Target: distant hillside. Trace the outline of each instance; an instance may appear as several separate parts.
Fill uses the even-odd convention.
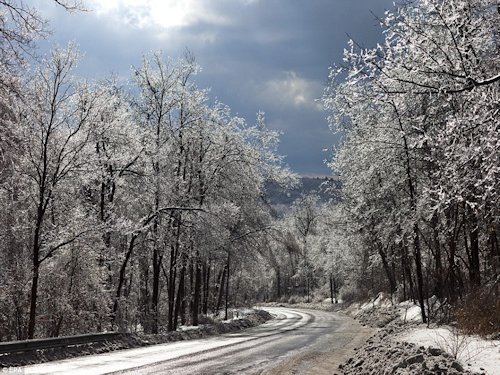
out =
[[[274,206],[278,205],[291,206],[294,201],[304,194],[317,194],[320,198],[321,201],[326,202],[332,199],[337,201],[340,187],[340,183],[336,177],[301,177],[299,185],[291,190],[285,190],[275,183],[267,183],[265,196],[268,203]]]

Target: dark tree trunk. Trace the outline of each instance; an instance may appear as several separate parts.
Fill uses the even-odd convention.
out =
[[[421,252],[418,226],[416,223],[414,226],[414,253],[416,270],[418,298],[420,306],[422,317],[422,322],[427,324],[427,318],[425,310],[424,299],[424,294],[423,277],[421,257]]]
[[[498,276],[498,271],[500,264],[500,250],[498,244],[498,240],[497,233],[495,229],[494,223],[491,223],[491,228],[489,234],[490,253],[491,259],[490,261],[492,270],[492,275],[496,276],[497,274]],[[497,286],[498,288],[498,284],[497,282]]]
[[[403,245],[403,255],[405,272],[408,279],[409,293],[409,297],[411,297],[412,301],[416,302],[415,294],[415,290],[413,280],[412,268],[409,257],[409,251],[407,245],[405,245],[407,244]]]
[[[170,260],[169,270],[168,289],[168,319],[167,330],[172,331],[176,329],[174,322],[175,310],[175,293],[177,270],[177,265],[178,255],[180,247],[180,218],[177,218],[176,228],[175,243],[171,245]]]
[[[173,322],[173,326],[171,330],[171,331],[175,331],[177,329],[178,325],[178,320],[181,307],[181,302],[182,302],[184,298],[185,280],[185,274],[186,268],[184,262],[183,263],[179,277],[179,285],[175,302],[175,309]]]
[[[220,281],[218,285],[218,289],[219,293],[218,294],[216,307],[215,311],[218,315],[218,313],[220,310],[224,293],[224,288],[226,277],[226,265],[223,269],[220,279]]]
[[[398,107],[395,103],[391,103],[397,116],[402,138],[405,156],[405,165],[407,181],[409,190],[410,206],[411,211],[415,213],[416,209],[417,187],[416,182],[412,175],[411,158],[409,145],[406,137],[406,133],[399,112]],[[413,243],[414,257],[416,269],[417,287],[418,297],[420,305],[423,323],[427,322],[424,303],[424,295],[423,278],[421,256],[421,247],[420,243],[418,223],[416,221],[413,226]]]
[[[230,269],[230,252],[228,249],[227,260],[227,271],[225,293],[225,320],[229,319],[228,318],[228,314],[229,294],[229,289]]]
[[[329,281],[330,287],[330,291],[331,303],[334,304],[334,281],[333,276],[334,275],[330,274]]]
[[[40,239],[43,221],[46,210],[48,204],[48,200],[45,200],[45,190],[42,184],[40,188],[40,198],[37,210],[37,214],[33,239],[32,269],[32,278],[30,298],[30,307],[28,327],[28,339],[34,339],[36,320],[36,311],[38,295],[38,287],[40,267],[40,249],[41,251]]]
[[[481,285],[480,266],[479,247],[478,222],[476,214],[470,209],[468,217],[470,224],[470,230],[469,234],[470,242],[470,280],[473,287],[478,287]]]
[[[30,299],[30,309],[28,329],[28,339],[34,339],[36,317],[37,295],[38,290],[39,270],[39,262],[34,258],[32,274],[32,281]]]
[[[176,274],[176,267],[175,250],[175,246],[172,245],[171,250],[171,256],[169,269],[168,292],[168,318],[167,331],[173,331],[174,329],[175,292]]]
[[[444,294],[443,279],[444,272],[442,263],[441,246],[438,238],[438,234],[437,230],[434,230],[434,241],[435,251],[434,255],[435,259],[435,270],[436,288],[436,293],[435,293],[438,298],[442,298]]]
[[[281,277],[280,268],[278,265],[277,270],[277,274],[276,272],[277,280],[277,296],[279,300],[281,297]]]
[[[380,244],[377,245],[377,246],[379,254],[381,258],[383,267],[386,274],[387,279],[389,283],[391,296],[392,295],[396,292],[397,287],[396,283],[396,279],[392,269],[388,261],[386,252],[384,250]]]
[[[204,297],[203,310],[203,314],[206,315],[208,314],[208,307],[210,296],[210,281],[211,265],[211,261],[209,260],[206,270],[206,277],[204,283]]]
[[[112,324],[115,324],[119,305],[119,299],[120,299],[123,286],[125,279],[125,274],[127,266],[133,252],[134,248],[135,241],[137,237],[137,234],[133,234],[130,240],[127,252],[120,268],[118,284],[113,307],[112,320]]]
[[[193,312],[192,310],[193,318],[193,326],[197,326],[198,324],[198,317],[200,306],[201,279],[202,279],[201,275],[201,271],[198,259],[198,256],[195,265],[195,282],[194,286],[193,307]]]
[[[152,322],[151,333],[158,334],[159,312],[159,293],[160,279],[161,261],[161,257],[159,253],[158,247],[156,243],[156,237],[154,241],[155,242],[153,250],[153,286],[152,291],[151,308],[153,316]],[[153,231],[156,232],[156,230]]]

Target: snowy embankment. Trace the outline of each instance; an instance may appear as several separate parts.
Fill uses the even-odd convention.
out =
[[[351,305],[346,312],[363,323],[380,329],[377,333],[368,340],[366,344],[356,350],[356,354],[339,368],[343,374],[470,374],[476,373],[490,375],[500,374],[500,340],[488,340],[477,337],[460,335],[455,329],[442,326],[429,328],[421,323],[420,307],[408,302],[393,304],[381,294],[377,298],[368,303]]]
[[[234,319],[223,321],[212,321],[208,324],[201,324],[195,327],[189,326],[181,326],[177,331],[160,334],[131,334],[110,342],[81,345],[68,347],[38,350],[33,352],[25,353],[0,354],[0,370],[5,367],[11,367],[45,362],[62,359],[94,354],[104,353],[117,350],[134,348],[177,341],[196,339],[219,334],[233,332],[256,326],[264,323],[273,317],[266,311],[260,310],[246,309],[236,313],[232,312]]]
[[[404,341],[428,347],[437,347],[449,353],[456,358],[467,368],[479,373],[491,374],[492,375],[500,374],[500,340],[486,340],[482,338],[474,336],[461,335],[452,327],[429,328],[423,327],[408,330],[401,334],[400,339]]]

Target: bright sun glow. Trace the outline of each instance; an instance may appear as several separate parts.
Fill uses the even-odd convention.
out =
[[[306,106],[314,109],[320,111],[322,110],[322,106],[315,99],[321,95],[322,86],[321,83],[305,79],[297,75],[297,73],[293,71],[284,72],[283,76],[277,79],[267,81],[263,89],[264,94],[271,98],[279,98],[280,101],[296,107]]]
[[[210,9],[208,0],[102,0],[90,0],[91,7],[99,15],[111,15],[141,28],[154,25],[164,28],[171,28],[187,26],[199,21],[204,21],[212,23],[220,23],[225,22],[224,18],[216,14]]]

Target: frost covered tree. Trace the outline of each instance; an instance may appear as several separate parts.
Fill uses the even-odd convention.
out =
[[[19,172],[25,182],[27,198],[33,204],[28,208],[29,222],[33,234],[31,239],[32,273],[30,300],[30,317],[28,327],[28,337],[33,338],[35,331],[36,312],[40,271],[41,265],[59,250],[75,241],[90,229],[83,227],[68,227],[72,221],[58,215],[65,213],[73,214],[79,217],[81,208],[60,206],[65,200],[65,194],[72,194],[65,189],[65,185],[74,181],[85,167],[84,150],[87,146],[95,113],[96,95],[86,84],[78,84],[72,80],[71,70],[77,60],[76,51],[70,46],[67,50],[55,50],[37,71],[27,88],[29,92],[24,94],[26,100],[24,106],[19,109],[19,128],[23,142],[23,159],[19,167]]]
[[[73,47],[55,50],[43,60],[31,59],[34,38],[45,34],[46,24],[34,10],[14,1],[1,3],[3,28],[13,39],[3,38],[1,47],[5,63],[2,67],[1,110],[2,118],[0,203],[0,281],[5,287],[0,290],[0,339],[20,339],[116,329],[156,333],[162,330],[175,330],[179,324],[198,324],[198,314],[217,313],[233,304],[249,302],[255,295],[250,279],[259,254],[259,247],[272,226],[268,208],[262,198],[266,180],[288,184],[294,177],[283,165],[276,151],[278,134],[266,128],[264,114],[259,111],[255,126],[233,115],[227,106],[210,100],[208,91],[197,87],[191,78],[200,71],[190,54],[177,61],[163,58],[160,53],[145,57],[141,66],[133,69],[130,89],[113,79],[93,84],[77,80],[72,73],[78,54]],[[79,2],[55,1],[70,11],[82,8]]]
[[[498,27],[500,15],[495,1],[457,0],[452,1],[423,0],[401,4],[381,21],[385,31],[385,42],[373,49],[359,48],[352,40],[344,55],[345,65],[331,70],[331,83],[324,97],[325,106],[331,111],[330,123],[346,135],[332,165],[342,176],[345,200],[349,215],[359,226],[361,235],[374,254],[378,253],[392,292],[397,284],[405,291],[415,291],[425,320],[424,299],[432,293],[453,299],[482,284],[498,284],[498,196],[498,99],[500,62],[498,58]],[[339,73],[347,75],[344,84],[337,78]]]
[[[219,311],[223,299],[227,304],[231,268],[244,264],[244,257],[236,256],[231,249],[242,244],[266,225],[252,220],[255,205],[261,197],[264,181],[271,179],[282,181],[289,179],[290,172],[284,171],[275,152],[277,134],[266,129],[261,114],[256,126],[248,126],[243,119],[232,116],[228,107],[219,103],[210,104],[206,91],[196,87],[190,79],[200,70],[190,55],[178,61],[164,60],[160,53],[144,58],[143,65],[132,72],[139,95],[130,97],[130,116],[137,125],[141,152],[133,162],[137,180],[142,188],[138,192],[140,203],[136,210],[135,228],[129,234],[128,245],[122,252],[113,312],[115,324],[138,319],[145,330],[156,333],[166,320],[166,330],[175,330],[179,323],[198,324],[198,313],[207,313],[209,307]],[[129,310],[132,296],[126,288],[130,289],[140,301],[134,318],[122,315]],[[214,292],[211,276],[217,275]]]

